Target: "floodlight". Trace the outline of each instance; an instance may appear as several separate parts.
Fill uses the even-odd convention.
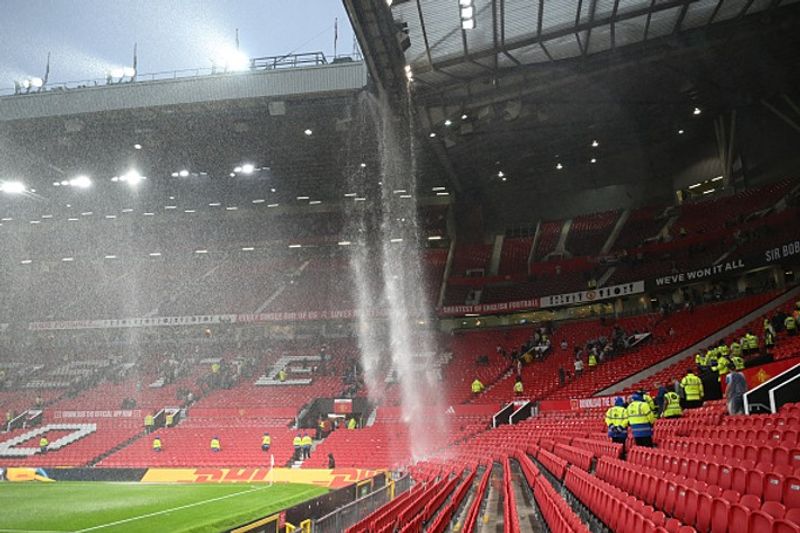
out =
[[[250,67],[250,59],[243,53],[235,49],[230,49],[226,50],[222,50],[211,60],[215,67],[220,67],[227,71],[247,71]]]
[[[136,186],[141,180],[145,179],[136,169],[132,169],[118,179],[121,181],[127,182],[130,186]]]
[[[189,171],[185,169],[181,169],[178,173],[180,177],[188,177],[189,175]]]
[[[87,188],[92,185],[92,181],[87,175],[81,175],[74,178],[69,181],[69,185],[79,188]]]
[[[246,174],[251,174],[254,172],[255,168],[253,164],[247,163],[248,164],[243,164],[241,168],[241,173]]]
[[[19,194],[23,193],[27,190],[25,186],[22,182],[16,181],[6,182],[0,183],[0,191],[1,191],[7,194]]]
[[[130,67],[125,67],[121,70],[123,71],[123,76],[132,78],[136,75],[136,71],[134,68]]]
[[[43,87],[44,83],[43,79],[41,78],[35,77],[30,79],[30,85],[34,88],[39,88]]]

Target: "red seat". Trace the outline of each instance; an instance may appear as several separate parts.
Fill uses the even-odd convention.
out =
[[[772,530],[772,526],[774,521],[773,517],[768,514],[761,511],[752,511],[750,514],[749,529],[752,533],[769,532]]]
[[[728,517],[729,521],[729,533],[748,533],[750,509],[742,505],[736,504],[731,505]]]
[[[772,501],[766,501],[762,506],[760,510],[770,515],[774,518],[779,519],[784,518],[786,511],[785,506],[778,502]]]
[[[697,517],[695,523],[699,531],[708,531],[711,525],[712,511],[712,505],[713,499],[709,494],[701,493],[698,497]]]
[[[764,476],[764,488],[763,497],[765,501],[776,501],[781,502],[783,495],[784,479],[782,475],[770,472]]]
[[[784,491],[782,500],[787,508],[800,508],[800,478],[793,476],[785,478],[784,487]]]
[[[716,498],[712,500],[711,515],[711,533],[727,533],[729,521],[730,504],[727,500],[720,498]]]
[[[783,519],[778,519],[773,522],[772,530],[771,533],[800,533],[800,525]]]
[[[787,510],[785,518],[787,520],[795,523],[800,524],[800,508],[791,508]]]
[[[741,498],[739,503],[750,510],[759,510],[761,506],[760,498],[751,494],[744,494]]]

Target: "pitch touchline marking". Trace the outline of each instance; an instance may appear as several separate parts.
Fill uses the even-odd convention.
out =
[[[141,519],[170,513],[214,502],[219,501],[249,493],[266,489],[272,487],[268,486],[262,487],[255,487],[251,489],[206,500],[155,512],[128,518],[75,531],[74,533],[82,533],[101,529],[134,521]],[[275,503],[294,498],[293,496],[278,500]],[[46,532],[49,533],[64,533],[62,532]]]
[[[64,531],[58,530],[40,530],[20,529],[0,528],[0,533],[65,533]]]

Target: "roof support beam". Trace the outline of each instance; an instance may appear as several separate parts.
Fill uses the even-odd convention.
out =
[[[435,71],[436,69],[433,63],[432,56],[427,33],[423,14],[421,5],[420,0],[416,0],[416,4],[417,8],[421,31],[422,31],[423,41],[425,46],[428,63],[431,69]]]
[[[586,41],[583,48],[583,55],[585,56],[588,52],[590,44],[591,33],[594,23],[597,4],[597,0],[590,0],[590,11],[589,16],[588,27],[586,30]],[[614,9],[614,13],[616,12],[616,8],[619,0],[615,0]],[[612,13],[612,21],[614,15]]]
[[[504,54],[507,57],[516,65],[520,65],[522,63],[514,57],[506,48],[505,39],[505,0],[500,0],[500,37],[501,47]]]
[[[608,25],[615,21],[611,15],[596,18],[591,22],[581,23],[575,26],[545,32],[543,28],[543,14],[545,6],[544,0],[539,0],[539,9],[536,35],[506,43],[507,50],[513,50],[538,44],[542,44],[548,41],[594,28]],[[643,16],[648,15],[648,27],[650,14],[672,9],[679,7],[687,3],[693,3],[701,0],[670,0],[656,4],[654,0],[648,6],[633,10],[617,15],[616,22],[621,22]],[[465,60],[474,62],[479,59],[488,57],[496,52],[493,48],[471,52],[467,50],[465,54],[433,62],[436,68],[442,68],[459,64]],[[463,38],[466,45],[465,36]]]

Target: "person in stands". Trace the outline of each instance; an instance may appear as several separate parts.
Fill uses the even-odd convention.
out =
[[[695,363],[700,373],[704,372],[707,365],[707,358],[705,354],[701,349],[695,354]]]
[[[741,343],[735,339],[734,339],[730,346],[731,357],[743,357],[743,349]]]
[[[653,424],[655,420],[655,416],[649,405],[639,393],[634,393],[631,398],[632,400],[626,409],[627,419],[637,446],[652,447]]]
[[[153,440],[152,443],[152,450],[155,452],[161,452],[162,450],[162,441],[158,435],[156,435]]]
[[[521,377],[517,377],[514,384],[513,388],[515,396],[520,396],[523,394],[524,388]]]
[[[564,385],[566,380],[566,373],[563,367],[559,367],[558,369],[558,373],[559,385]]]
[[[282,368],[281,368],[278,373],[277,375],[279,382],[284,383],[287,377],[286,369]]]
[[[784,321],[784,325],[788,335],[792,336],[796,336],[798,332],[798,328],[797,319],[791,315],[787,315]]]
[[[615,405],[611,407],[606,411],[605,420],[608,430],[608,435],[613,443],[620,443],[624,445],[627,438],[628,429],[628,420],[625,403],[623,397],[617,397],[615,400]]]
[[[298,433],[293,439],[293,448],[294,452],[293,459],[296,461],[302,459],[302,436]]]
[[[712,370],[717,372],[720,383],[725,382],[725,377],[729,371],[731,364],[728,358],[724,355],[720,353],[716,361],[716,367],[712,368]]]
[[[726,380],[726,398],[729,415],[744,414],[743,396],[747,391],[747,384],[744,376],[739,370],[735,370],[727,375]]]
[[[684,396],[686,400],[685,405],[686,409],[696,408],[702,406],[704,393],[702,380],[690,371],[681,380],[680,384],[684,392]]]
[[[588,366],[590,371],[595,369],[598,363],[597,354],[596,356],[596,352],[593,348],[593,350],[589,352],[588,359]]]
[[[730,361],[732,365],[735,370],[741,370],[745,368],[745,364],[744,359],[740,356],[735,355],[731,355]]]
[[[355,418],[356,417],[351,417],[348,422],[347,425],[347,429],[350,430],[355,430],[357,427],[357,422]]]
[[[664,398],[664,405],[660,416],[667,419],[672,418],[678,418],[682,416],[682,409],[680,403],[680,398],[678,394],[672,391],[670,391],[665,393]]]
[[[335,461],[334,457],[332,453],[329,453],[328,456],[328,468],[330,469],[334,469],[335,467]]]
[[[40,452],[44,454],[47,450],[49,445],[49,441],[46,436],[42,436],[40,439],[39,444]]]
[[[210,442],[210,448],[212,452],[217,453],[221,451],[221,445],[220,440],[218,436],[213,436]]]
[[[638,391],[642,398],[642,401],[646,402],[650,408],[650,409],[654,414],[656,408],[655,401],[651,396],[650,394],[642,390]]]
[[[154,418],[152,414],[147,414],[145,417],[144,421],[145,429],[146,433],[149,434],[153,431],[154,427]]]
[[[472,382],[471,386],[471,390],[473,394],[473,396],[478,396],[484,390],[484,386],[481,381],[477,378]]]
[[[302,447],[303,459],[309,459],[311,455],[311,450],[313,443],[311,436],[306,433],[304,433],[301,439]]]
[[[764,336],[764,345],[766,350],[769,350],[775,347],[776,341],[776,335],[774,329],[770,328],[769,330],[765,331]]]
[[[577,378],[581,377],[581,376],[583,372],[584,366],[583,362],[581,358],[577,358],[574,362],[575,376]]]
[[[270,450],[271,442],[271,437],[269,433],[265,431],[262,437],[262,443],[261,445],[262,451],[267,452]]]

